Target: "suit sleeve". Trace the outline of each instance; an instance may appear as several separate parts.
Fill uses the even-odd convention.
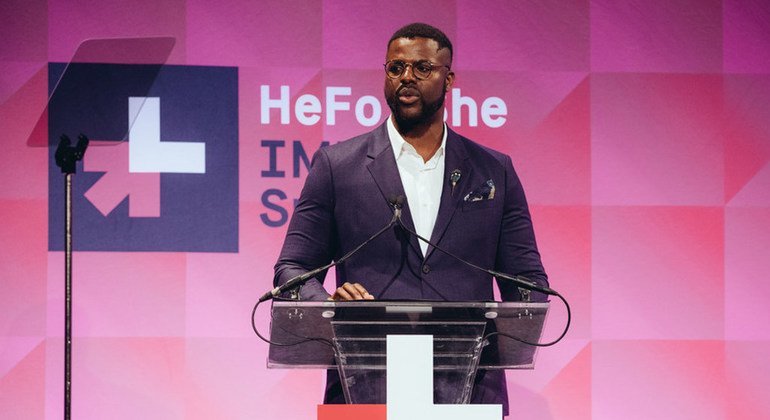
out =
[[[495,269],[501,272],[525,277],[541,285],[548,286],[548,279],[543,267],[535,239],[533,226],[526,199],[522,185],[512,165],[510,157],[506,156],[504,164],[505,168],[505,195],[504,210],[500,233],[500,239],[497,251]],[[521,296],[517,286],[507,281],[498,278],[498,284],[504,301],[521,300]],[[531,301],[545,301],[547,297],[539,292],[531,292]]]
[[[313,156],[309,173],[290,222],[286,237],[278,260],[275,266],[274,285],[277,286],[296,276],[329,263],[334,257],[336,247],[335,241],[333,177],[330,163],[325,151],[322,147]],[[304,300],[325,300],[329,295],[321,285],[327,272],[323,272],[303,285],[300,290],[300,298]]]

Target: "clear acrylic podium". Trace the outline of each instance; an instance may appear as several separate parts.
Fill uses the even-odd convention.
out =
[[[267,364],[269,368],[312,368],[337,369],[341,378],[346,401],[350,404],[385,404],[386,336],[396,334],[433,335],[434,371],[434,402],[438,404],[464,404],[470,401],[477,369],[530,369],[534,367],[537,348],[497,334],[502,333],[530,342],[539,342],[549,304],[524,302],[490,302],[354,301],[350,302],[274,301],[271,312],[271,341],[285,345],[271,344]]]

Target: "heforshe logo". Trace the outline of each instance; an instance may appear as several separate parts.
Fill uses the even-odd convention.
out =
[[[49,136],[54,137],[64,133],[84,133],[93,141],[75,178],[75,250],[236,252],[238,240],[238,122],[237,68],[187,66],[162,66],[149,93],[131,85],[149,70],[145,65],[94,65],[82,69],[82,91],[72,95],[72,101],[58,101],[68,106],[49,107]],[[49,165],[49,248],[57,250],[61,248],[58,206],[62,199],[58,169]],[[91,116],[91,109],[98,109],[100,114]],[[52,73],[60,70],[52,64]]]
[[[496,404],[463,405],[451,404],[433,404],[433,337],[429,335],[387,335],[387,420],[405,420],[419,418],[423,420],[464,420],[468,419],[487,420],[497,420],[502,418],[502,405]]]
[[[465,420],[469,419],[480,420],[498,420],[502,418],[502,404],[434,404],[433,345],[433,335],[386,335],[386,405],[375,404],[327,405],[319,406],[318,420],[336,420],[352,418],[365,418],[395,420]]]
[[[205,156],[205,142],[162,141],[160,128],[161,118],[160,105],[161,97],[129,97],[127,118],[129,129],[127,144],[110,145],[109,142],[95,142],[95,146],[104,146],[116,149],[95,148],[84,158],[84,172],[105,172],[104,176],[83,195],[106,217],[123,199],[128,198],[129,217],[160,217],[160,173],[201,174],[206,173]],[[127,165],[116,165],[116,162],[125,162],[127,157]]]
[[[129,123],[131,123],[129,134],[129,172],[136,173],[205,173],[205,143],[199,142],[162,142],[160,136],[160,97],[130,97],[129,102]]]

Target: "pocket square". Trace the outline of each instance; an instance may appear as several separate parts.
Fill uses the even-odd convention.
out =
[[[494,199],[495,193],[495,187],[494,183],[492,179],[489,179],[477,188],[466,195],[463,200],[466,202],[472,202],[484,200],[490,200]]]

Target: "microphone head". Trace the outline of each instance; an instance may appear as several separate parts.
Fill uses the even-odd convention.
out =
[[[389,196],[388,201],[389,203],[392,207],[400,209],[403,205],[405,199],[403,195],[396,195],[394,194]]]
[[[454,169],[450,174],[450,181],[454,184],[455,184],[460,180],[461,176],[462,175],[460,170],[458,169]]]

